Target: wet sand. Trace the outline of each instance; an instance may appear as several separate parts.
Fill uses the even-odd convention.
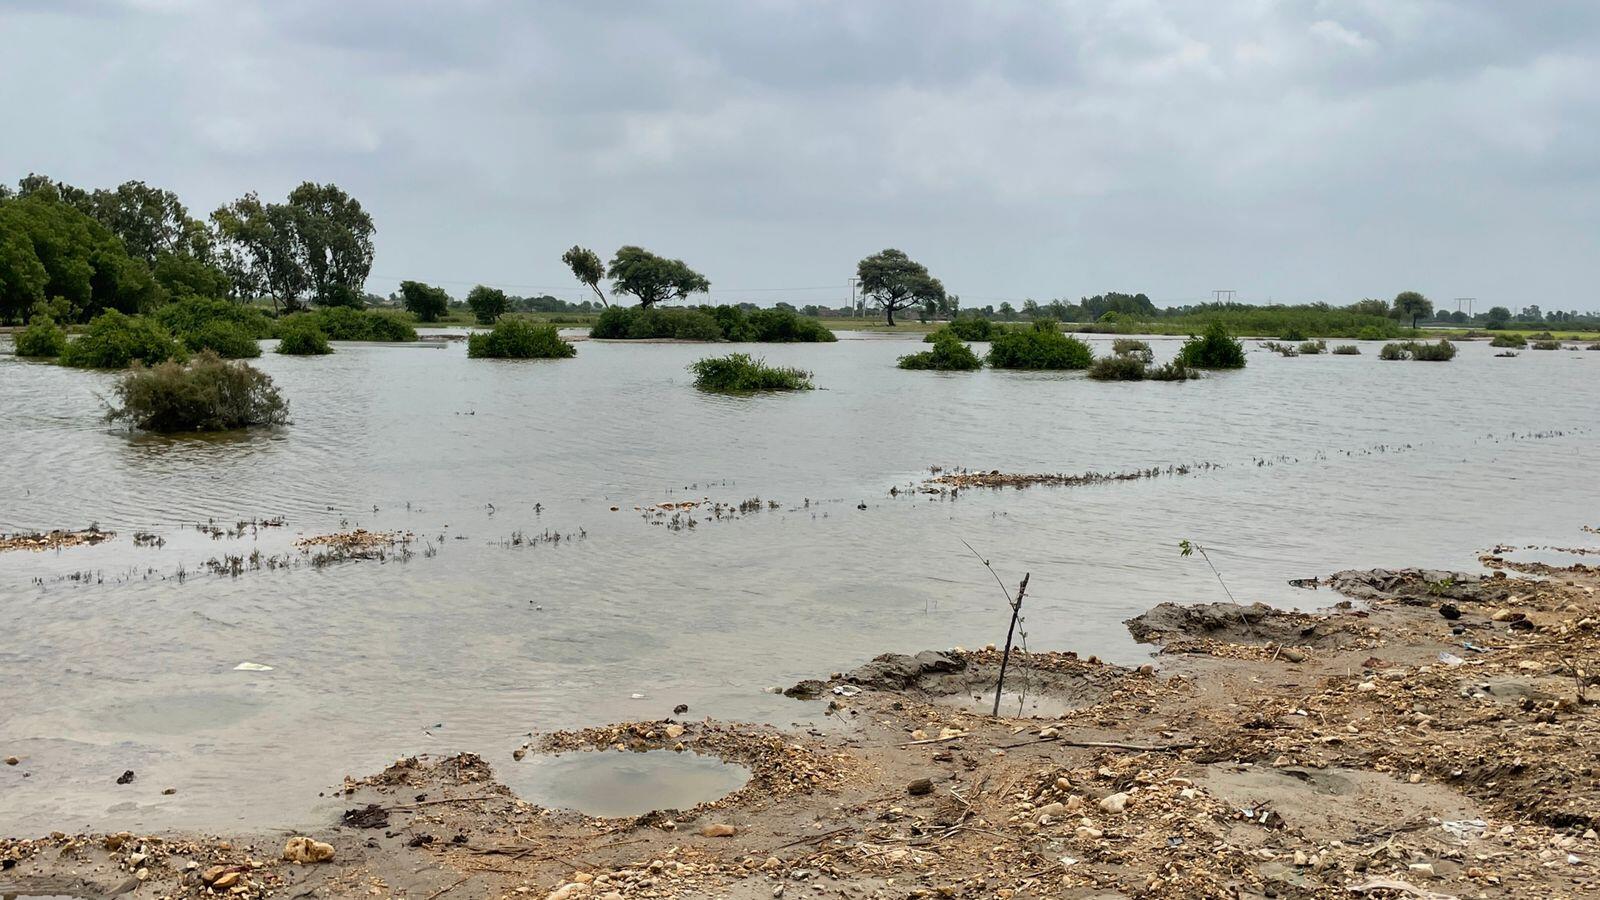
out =
[[[332,860],[302,865],[282,859],[289,833],[23,836],[0,842],[0,893],[157,896],[641,897],[1372,897],[1600,897],[1600,795],[1595,662],[1600,651],[1600,569],[1484,557],[1492,576],[1416,570],[1344,572],[1318,582],[1331,607],[1315,614],[1221,604],[1159,607],[1129,623],[1133,634],[1161,649],[1151,665],[1128,669],[1063,652],[1014,656],[1006,688],[1038,698],[1049,718],[987,717],[970,698],[992,692],[1000,656],[992,649],[891,656],[793,687],[794,703],[828,705],[832,726],[793,731],[690,717],[537,735],[490,761],[470,754],[402,759],[381,773],[328,788],[346,816],[306,835],[332,847]],[[692,807],[613,818],[540,807],[505,786],[527,762],[594,749],[644,765],[659,750],[736,762],[749,775],[742,788]],[[636,790],[653,791],[646,768]]]

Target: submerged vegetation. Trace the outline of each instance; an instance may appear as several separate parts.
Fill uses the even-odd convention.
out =
[[[1134,381],[1145,380],[1168,381],[1184,381],[1200,378],[1200,373],[1176,360],[1154,367],[1140,357],[1132,355],[1114,355],[1095,360],[1087,372],[1089,378],[1104,381]]]
[[[121,403],[106,414],[110,421],[125,421],[137,429],[159,432],[220,431],[252,426],[284,424],[287,420],[287,405],[272,383],[270,377],[247,364],[229,362],[210,351],[203,351],[188,365],[172,360],[147,368],[140,365],[122,376],[114,391]]]
[[[1228,329],[1221,322],[1215,322],[1201,335],[1192,337],[1184,343],[1177,356],[1177,361],[1185,367],[1208,369],[1230,369],[1246,367],[1245,350],[1238,340],[1231,336]]]
[[[1332,355],[1361,355],[1361,350],[1357,345],[1351,344],[1336,345],[1331,351]]]
[[[1562,347],[1561,341],[1545,339],[1532,342],[1531,349],[1536,350],[1560,350]]]
[[[1491,340],[1489,346],[1499,348],[1521,348],[1526,347],[1528,342],[1526,337],[1519,333],[1498,333]]]
[[[1146,363],[1153,361],[1153,350],[1147,342],[1141,340],[1124,338],[1118,338],[1113,341],[1113,353],[1118,356],[1126,356],[1140,359]]]
[[[742,393],[809,390],[814,388],[811,373],[797,368],[777,367],[743,353],[735,353],[724,357],[708,357],[691,364],[688,369],[695,375],[695,386],[706,391],[728,393]]]
[[[995,336],[988,357],[989,364],[995,368],[1041,370],[1078,370],[1088,368],[1094,361],[1093,351],[1084,341],[1061,332],[1054,320],[1035,321],[1031,329],[1009,332]]]
[[[125,368],[135,361],[150,365],[170,360],[181,360],[187,356],[183,347],[164,329],[150,319],[140,316],[130,316],[113,310],[102,314],[90,322],[83,334],[70,342],[59,355],[63,364],[76,367],[112,369]]]
[[[287,322],[279,328],[280,338],[275,352],[286,355],[326,355],[332,352],[327,336],[314,322],[303,316],[297,321]]]
[[[35,315],[25,329],[16,334],[14,341],[15,352],[18,357],[48,358],[58,357],[66,347],[68,342],[66,332],[47,315]]]
[[[540,325],[521,319],[506,319],[499,322],[490,331],[471,334],[468,339],[468,357],[473,358],[529,359],[559,359],[573,357],[577,350],[572,344],[561,338],[556,327],[552,325]]]
[[[768,343],[833,342],[838,338],[817,319],[799,316],[787,309],[757,309],[748,311],[738,306],[703,306],[677,309],[649,307],[610,307],[603,311],[591,329],[590,336],[599,339],[632,340],[668,339],[715,342],[719,341]]]
[[[978,356],[950,330],[941,329],[929,335],[933,345],[931,349],[900,357],[897,364],[899,368],[911,370],[971,371],[981,369],[984,361]]]
[[[307,322],[316,326],[328,339],[339,341],[404,342],[414,341],[419,338],[413,325],[397,312],[358,309],[351,307],[337,306],[320,308],[309,312],[292,315],[280,320],[280,329],[292,323]]]
[[[1412,341],[1385,344],[1378,357],[1383,360],[1450,361],[1457,353],[1456,346],[1447,340],[1442,339],[1434,344]]]

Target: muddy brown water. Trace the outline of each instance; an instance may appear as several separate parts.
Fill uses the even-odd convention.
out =
[[[0,553],[0,754],[21,759],[0,769],[0,831],[304,826],[334,819],[339,809],[317,793],[415,752],[478,751],[502,769],[529,732],[668,714],[681,702],[697,717],[847,726],[763,689],[850,668],[882,652],[1003,642],[1008,613],[993,580],[960,543],[971,541],[1011,583],[1032,572],[1024,626],[1029,647],[1074,649],[1129,663],[1147,657],[1119,623],[1157,603],[1226,600],[1205,561],[1177,554],[1184,537],[1203,544],[1240,602],[1317,605],[1334,597],[1287,587],[1286,579],[1370,566],[1474,567],[1474,552],[1503,541],[1551,546],[1588,544],[1600,411],[1600,354],[1533,354],[1498,360],[1484,343],[1465,344],[1453,363],[1380,362],[1371,343],[1362,355],[1285,358],[1252,349],[1249,368],[1189,383],[1092,383],[1077,373],[926,373],[893,368],[914,342],[850,336],[836,344],[736,348],[815,371],[820,391],[738,399],[695,392],[684,366],[714,350],[703,345],[583,343],[576,358],[552,363],[467,360],[464,347],[342,346],[329,358],[260,358],[291,403],[294,425],[277,431],[204,438],[129,437],[98,420],[113,376],[18,360],[0,338],[0,532],[98,524],[119,532],[113,541],[51,553]],[[1015,471],[1106,472],[1198,462],[1223,466],[1196,474],[1073,488],[962,491],[958,500],[887,494],[944,464]],[[211,575],[208,558],[293,555],[293,538],[355,527],[413,531],[413,557]],[[734,505],[759,496],[760,510],[676,530],[647,520],[635,506],[705,498]],[[186,525],[278,517],[287,525],[214,538]],[[161,537],[161,546],[135,546],[136,530]],[[1153,337],[1159,361],[1179,342]]]

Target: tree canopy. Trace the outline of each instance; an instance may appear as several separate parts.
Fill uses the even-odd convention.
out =
[[[473,312],[478,323],[487,325],[493,324],[510,309],[510,301],[503,290],[482,285],[477,285],[467,294],[466,303]]]
[[[25,319],[34,305],[50,301],[51,313],[65,320],[84,321],[109,309],[133,314],[153,308],[163,297],[146,261],[128,255],[121,240],[108,228],[62,198],[61,192],[45,180],[44,185],[35,180],[26,190],[0,202],[0,319],[13,322]]]
[[[607,274],[613,282],[613,290],[631,294],[639,299],[641,307],[649,308],[660,302],[686,298],[691,293],[707,293],[711,285],[703,275],[691,269],[681,260],[664,258],[640,247],[630,245],[621,247],[610,262]]]
[[[1433,313],[1433,304],[1421,293],[1414,291],[1403,291],[1396,296],[1393,302],[1393,308],[1398,315],[1410,318],[1412,328],[1416,328],[1416,322],[1421,318],[1429,316]]]
[[[248,296],[265,294],[291,312],[303,308],[307,299],[324,306],[362,306],[364,283],[370,271],[374,252],[372,219],[353,198],[333,184],[305,182],[290,192],[286,203],[264,203],[254,191],[211,213],[222,248],[221,265],[233,280],[238,293]]]
[[[605,267],[599,255],[590,249],[575,245],[563,254],[562,261],[570,268],[574,275],[580,282],[589,286],[600,300],[603,306],[610,306],[599,286],[600,280],[606,276]]]
[[[447,314],[450,300],[448,293],[442,288],[411,280],[401,281],[399,287],[399,297],[405,309],[413,313],[420,322],[437,322]]]
[[[857,274],[864,296],[885,310],[888,325],[893,326],[896,311],[932,302],[936,304],[943,301],[945,293],[942,283],[929,274],[927,267],[910,259],[903,251],[890,248],[865,258],[858,263]]]

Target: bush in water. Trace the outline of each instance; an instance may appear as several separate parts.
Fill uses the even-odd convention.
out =
[[[158,432],[217,431],[260,425],[278,425],[287,422],[287,406],[268,376],[247,364],[227,362],[211,351],[203,351],[188,365],[171,360],[147,369],[139,365],[123,376],[114,390],[121,404],[107,412],[109,421],[126,421],[135,428]]]
[[[982,368],[983,361],[951,331],[941,329],[933,333],[933,345],[932,349],[900,357],[897,364],[899,368],[911,370],[970,371]]]
[[[1352,344],[1336,345],[1330,352],[1334,355],[1360,355],[1361,351],[1358,346]]]
[[[14,341],[15,353],[20,357],[50,358],[59,356],[67,344],[67,333],[48,316],[35,315],[25,329],[16,334]]]
[[[234,359],[254,358],[260,356],[261,351],[256,338],[235,322],[215,319],[181,335],[186,347],[191,351],[211,350],[223,358]]]
[[[83,334],[68,344],[59,355],[64,365],[88,368],[123,368],[136,361],[149,365],[173,359],[183,359],[187,355],[184,349],[171,335],[152,320],[138,316],[128,316],[116,311],[107,311],[91,321]]]
[[[188,335],[199,331],[208,325],[219,322],[231,323],[252,339],[263,339],[273,336],[273,322],[258,309],[222,299],[202,297],[190,297],[162,306],[153,314],[153,318],[175,336],[187,340]],[[200,349],[191,345],[191,349]]]
[[[800,369],[769,366],[762,360],[754,359],[747,354],[736,353],[725,357],[713,357],[702,359],[690,365],[689,369],[695,376],[696,386],[702,390],[729,393],[808,390],[813,389],[810,373]]]
[[[577,350],[572,344],[561,338],[555,326],[536,324],[523,319],[503,319],[489,331],[472,334],[468,339],[468,357],[473,358],[527,359],[556,359],[573,357]]]
[[[1140,359],[1147,363],[1153,361],[1153,350],[1147,342],[1141,340],[1124,338],[1118,338],[1113,341],[1113,354],[1120,356],[1128,356]]]
[[[1243,368],[1246,364],[1245,352],[1239,341],[1231,336],[1221,323],[1213,323],[1202,336],[1191,337],[1180,350],[1177,358],[1182,365],[1193,368],[1216,369]]]
[[[286,355],[325,355],[333,352],[327,337],[315,323],[304,317],[294,317],[300,320],[287,323],[280,328],[280,338],[275,352]]]
[[[994,337],[987,361],[996,368],[1042,370],[1087,369],[1094,361],[1092,349],[1080,339],[1063,334],[1054,320],[1035,321],[1031,329],[1005,333]]]

